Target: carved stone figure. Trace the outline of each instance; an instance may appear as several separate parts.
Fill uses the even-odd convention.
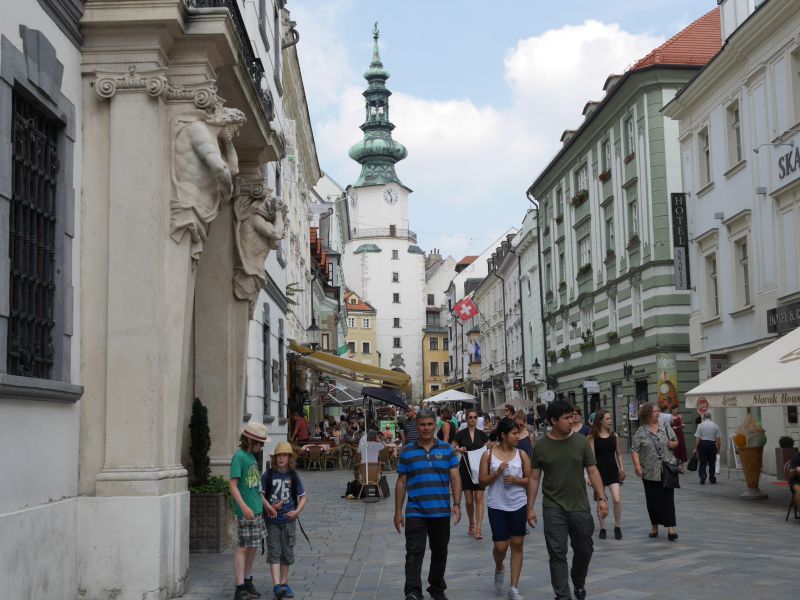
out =
[[[274,198],[267,199],[268,191],[261,183],[242,186],[234,202],[235,224],[235,239],[239,263],[234,274],[234,294],[238,299],[251,301],[251,307],[266,284],[265,263],[270,251],[278,248],[279,242],[285,235],[286,215],[288,210],[286,205]]]
[[[179,243],[187,231],[192,238],[192,258],[198,260],[207,236],[208,225],[218,214],[220,202],[229,202],[233,192],[233,178],[239,173],[238,158],[233,143],[233,138],[246,120],[242,111],[217,105],[213,112],[195,111],[178,115],[174,121],[173,134],[173,156],[172,175],[176,193],[171,205],[171,237]]]

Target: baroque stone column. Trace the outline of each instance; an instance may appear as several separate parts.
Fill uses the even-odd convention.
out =
[[[85,69],[85,213],[81,219],[84,236],[81,298],[84,341],[82,368],[87,392],[82,410],[81,490],[86,496],[79,505],[81,528],[80,586],[92,597],[100,597],[104,590],[120,590],[119,598],[166,598],[182,594],[188,564],[188,510],[187,473],[180,458],[187,395],[192,393],[188,372],[191,353],[192,318],[197,261],[219,207],[230,200],[237,163],[232,139],[245,117],[237,110],[223,108],[214,84],[201,67],[195,71],[193,84],[173,85],[167,69],[130,66],[117,70]]]

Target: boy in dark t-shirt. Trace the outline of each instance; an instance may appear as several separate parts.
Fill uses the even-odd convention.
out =
[[[262,475],[262,493],[266,502],[276,511],[275,516],[269,517],[266,522],[268,555],[267,560],[270,566],[274,586],[273,591],[275,598],[293,598],[294,594],[288,583],[289,566],[294,563],[294,547],[296,535],[296,520],[306,504],[307,497],[300,479],[295,469],[293,449],[288,442],[280,442],[271,457],[271,467]]]

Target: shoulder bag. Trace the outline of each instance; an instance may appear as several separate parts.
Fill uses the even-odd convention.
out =
[[[659,449],[659,444],[651,437],[651,441],[656,452],[661,462],[661,479],[662,487],[668,489],[673,489],[680,488],[679,477],[680,471],[678,465],[670,463],[664,460]],[[665,427],[665,434],[669,440],[669,437]]]

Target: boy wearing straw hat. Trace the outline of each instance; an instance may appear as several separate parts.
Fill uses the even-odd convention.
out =
[[[275,598],[293,598],[294,594],[288,583],[289,568],[294,562],[294,550],[297,519],[307,503],[307,496],[295,468],[295,456],[291,445],[287,442],[280,442],[270,457],[270,467],[262,476],[262,491],[265,505],[272,509],[266,524],[267,532],[267,561],[270,567],[274,587],[273,591]]]
[[[252,567],[257,549],[261,544],[266,532],[265,524],[262,514],[265,508],[271,513],[275,512],[264,503],[260,494],[260,482],[258,466],[254,454],[262,451],[264,445],[269,439],[266,426],[260,423],[248,423],[241,432],[239,447],[231,460],[229,485],[232,498],[234,511],[237,521],[237,545],[234,556],[234,569],[236,589],[234,600],[252,600],[260,597],[252,582]]]

